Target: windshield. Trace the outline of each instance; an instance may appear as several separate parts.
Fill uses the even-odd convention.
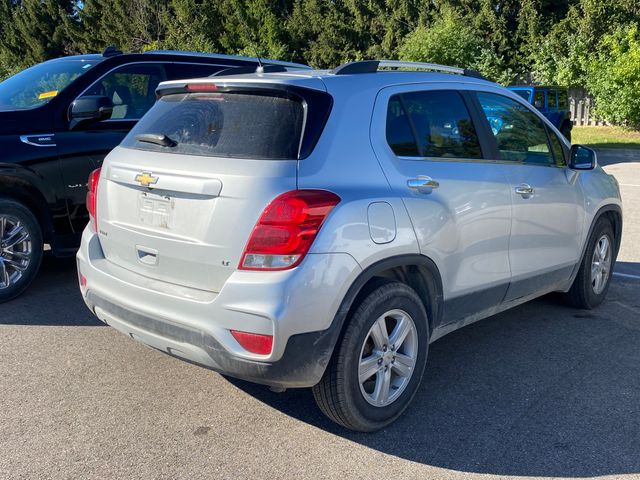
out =
[[[528,102],[529,102],[531,91],[529,90],[513,90],[513,91],[524,99]]]
[[[122,145],[126,147],[148,150],[195,155],[235,157],[258,159],[298,159],[305,109],[300,101],[272,94],[239,93],[186,93],[165,96],[148,112],[124,140]]]
[[[41,63],[22,71],[0,83],[0,111],[33,109],[47,103],[78,77],[100,62],[100,60],[86,60],[75,59],[71,60],[61,60]]]

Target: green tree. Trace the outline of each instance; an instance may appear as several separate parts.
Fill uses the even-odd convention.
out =
[[[164,27],[163,20],[167,6],[167,0],[85,0],[77,3],[74,8],[74,15],[68,17],[66,33],[73,42],[75,49],[80,52],[91,52],[100,51],[112,44],[124,51],[141,51],[159,46],[164,38]]]
[[[469,16],[465,16],[457,9],[446,5],[441,7],[438,13],[428,27],[420,26],[408,35],[399,49],[400,59],[412,61],[422,61],[456,66],[478,70],[482,74],[495,81],[508,83],[513,75],[512,71],[505,66],[503,59],[484,38]]]
[[[188,0],[171,0],[163,16],[163,21],[165,28],[165,37],[163,43],[163,48],[182,50],[212,52],[221,51],[219,37],[224,31],[224,24],[217,2],[209,0],[200,1]]]
[[[0,7],[0,13],[2,17],[2,39],[0,43],[2,51],[1,57],[15,69],[20,69],[39,62],[67,54],[73,49],[71,43],[65,34],[65,22],[67,17],[72,14],[73,8],[69,1],[62,0],[24,0],[20,1],[3,1]]]

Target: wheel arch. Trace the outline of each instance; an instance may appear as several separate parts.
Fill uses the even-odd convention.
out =
[[[429,323],[428,327],[431,332],[440,322],[443,310],[443,291],[441,275],[435,263],[429,258],[423,255],[414,254],[391,257],[380,261],[364,269],[351,285],[343,299],[337,313],[335,321],[340,321],[339,329],[342,335],[347,319],[363,298],[380,285],[390,281],[398,281],[407,285],[414,289],[421,299],[427,313]]]
[[[623,219],[622,214],[622,210],[620,206],[616,204],[608,204],[601,207],[594,216],[589,228],[587,235],[585,236],[579,260],[575,266],[568,284],[568,288],[572,285],[577,275],[591,237],[594,229],[596,225],[601,218],[607,218],[612,224],[614,230],[615,252],[616,258],[620,248]]]
[[[50,241],[53,233],[53,223],[46,199],[39,190],[39,189],[26,180],[18,177],[7,175],[0,175],[0,198],[13,200],[22,204],[34,214],[42,230],[43,239],[46,242]]]

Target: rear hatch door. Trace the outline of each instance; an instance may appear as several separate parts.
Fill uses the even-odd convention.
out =
[[[178,92],[163,96],[127,137],[105,160],[98,190],[97,222],[100,242],[108,262],[151,278],[197,289],[218,292],[237,266],[252,229],[263,210],[273,198],[282,193],[296,188],[297,163],[304,143],[305,126],[309,118],[309,105],[300,97],[289,92],[262,90],[258,92]]]

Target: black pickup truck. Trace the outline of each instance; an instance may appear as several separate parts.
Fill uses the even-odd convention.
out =
[[[0,303],[15,297],[27,288],[39,269],[45,243],[50,245],[53,256],[72,256],[78,247],[81,233],[88,221],[85,203],[88,176],[155,102],[155,90],[160,81],[208,76],[233,67],[239,71],[260,66],[256,58],[172,51],[156,51],[139,54],[123,54],[110,46],[104,53],[64,57],[33,66],[0,83],[0,227]],[[263,59],[264,65],[274,68],[310,68],[303,65]]]

